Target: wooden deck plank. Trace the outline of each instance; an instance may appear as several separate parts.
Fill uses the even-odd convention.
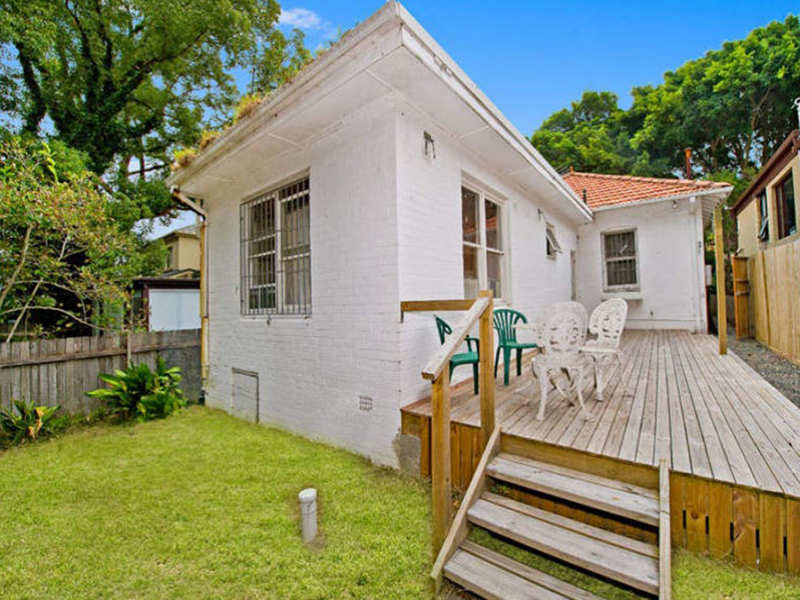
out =
[[[746,382],[737,379],[725,367],[728,361],[724,359],[709,362],[709,369],[716,370],[728,391],[727,395],[733,405],[737,407],[738,413],[770,469],[784,492],[796,496],[800,496],[800,479],[791,466],[800,460],[800,456],[792,445],[764,413],[757,396],[753,398],[753,390],[748,387]]]
[[[691,473],[706,477],[712,477],[712,472],[706,446],[702,436],[697,414],[689,390],[689,386],[683,364],[680,350],[677,346],[676,336],[670,336],[669,343],[671,352],[674,362],[673,366],[678,390],[678,395],[681,412],[683,434],[686,438],[689,454],[690,463],[688,468],[682,469],[683,464],[677,461],[673,461],[672,468],[685,473]]]
[[[714,371],[714,365],[718,364],[719,357],[702,344],[695,345],[696,357],[695,363],[703,374],[715,383],[717,392],[713,398],[719,404],[721,412],[733,431],[754,476],[758,487],[770,491],[784,491],[777,477],[780,476],[771,467],[769,458],[780,460],[774,452],[771,444],[739,400],[738,389],[723,377],[719,377]],[[729,450],[726,444],[725,451]]]
[[[644,385],[646,385],[646,371],[649,366],[649,357],[655,342],[653,336],[648,335],[645,339],[645,349],[639,357],[640,368],[637,376],[632,382],[633,388],[630,401],[624,403],[609,431],[602,447],[602,453],[609,456],[617,457],[621,456],[620,450],[635,412],[637,416],[637,432],[640,419],[641,408],[638,404],[644,400]],[[629,454],[635,453],[635,447],[633,447]]]
[[[656,559],[608,543],[533,517],[491,502],[481,499],[468,511],[471,522],[517,542],[596,573],[653,594],[658,594],[658,564]]]
[[[574,449],[586,450],[596,433],[602,428],[606,431],[609,429],[627,388],[635,363],[635,357],[641,346],[642,337],[624,336],[621,345],[622,365],[616,372],[617,384],[601,405],[601,409],[593,421],[585,423],[571,444]]]
[[[609,406],[604,412],[585,449],[590,452],[601,453],[609,445],[614,446],[613,439],[621,440],[634,397],[637,383],[642,366],[641,356],[648,351],[648,336],[630,334],[637,341],[635,351],[630,354],[623,353],[623,363],[629,362],[630,370],[622,388],[611,398]]]
[[[609,381],[605,402],[587,399],[587,407],[596,418],[588,421],[580,418],[578,408],[552,391],[544,421],[537,421],[538,385],[515,394],[521,385],[531,380],[529,370],[511,380],[511,385],[497,387],[496,404],[497,421],[505,433],[562,447],[652,465],[656,458],[667,452],[675,472],[800,497],[800,410],[733,353],[720,357],[716,351],[716,337],[677,331],[626,331],[622,340],[622,364]],[[479,426],[479,401],[471,392],[471,381],[453,387],[451,412],[452,422]],[[402,407],[404,415],[420,419],[414,431],[425,436],[424,424],[430,415],[430,398]],[[466,473],[475,461],[474,441],[458,439],[453,444],[462,444],[473,456],[459,461],[454,470]],[[724,545],[724,523],[717,533],[720,549]],[[709,523],[709,545],[714,544],[714,523]],[[747,542],[739,542],[740,555]]]
[[[669,464],[674,469],[684,472],[690,472],[691,470],[688,442],[676,372],[669,336],[665,336],[664,344],[665,379],[667,390],[667,408],[669,419],[669,440],[667,448]]]
[[[756,480],[749,467],[742,451],[714,396],[701,368],[697,363],[698,357],[692,353],[691,347],[694,340],[687,334],[680,332],[675,337],[685,375],[700,431],[700,438],[696,443],[704,443],[714,479],[741,483],[747,485],[754,485]]]

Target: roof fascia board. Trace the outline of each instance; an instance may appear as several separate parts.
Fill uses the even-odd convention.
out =
[[[402,44],[428,68],[435,73],[497,133],[533,166],[563,196],[569,201],[584,219],[591,221],[593,217],[591,211],[578,197],[527,139],[523,137],[490,100],[479,89],[438,44],[402,6],[397,4],[403,22],[402,37]]]
[[[399,34],[400,21],[395,2],[387,2],[383,7],[362,23],[349,32],[332,48],[316,59],[292,81],[274,92],[267,101],[260,104],[253,114],[230,127],[217,141],[204,151],[188,166],[170,175],[167,180],[168,185],[178,186],[212,163],[224,157],[245,140],[274,120],[278,114],[284,116],[287,111],[298,104],[302,99],[318,89],[326,82],[334,78],[337,69],[332,68],[335,64],[345,59],[366,39],[375,32],[384,29],[388,30],[397,25]],[[369,68],[372,62],[381,58],[381,53],[376,53],[364,68]],[[400,47],[399,35],[395,46]],[[349,65],[339,65],[345,68]]]
[[[596,207],[592,209],[595,212],[601,212],[610,210],[641,206],[669,201],[688,199],[695,197],[700,198],[718,196],[715,203],[721,201],[733,190],[733,186],[728,186],[724,188],[716,188],[709,190],[694,191],[681,194],[652,198],[628,202],[622,202],[606,205]]]

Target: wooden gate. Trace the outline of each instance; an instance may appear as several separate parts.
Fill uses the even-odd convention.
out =
[[[749,319],[749,286],[747,264],[747,257],[733,256],[731,258],[733,277],[734,308],[736,337],[739,339],[750,336]]]

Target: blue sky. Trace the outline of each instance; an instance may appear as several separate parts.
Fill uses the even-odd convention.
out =
[[[553,112],[567,106],[587,89],[615,91],[626,108],[630,102],[629,92],[633,86],[660,83],[663,73],[722,45],[723,41],[743,38],[752,29],[784,18],[791,12],[798,12],[798,3],[778,0],[742,2],[737,0],[697,2],[574,2],[510,1],[480,2],[469,0],[406,0],[406,7],[524,135],[529,135]],[[381,0],[301,0],[297,2],[283,1],[282,27],[288,30],[297,25],[307,33],[307,45],[313,49],[336,37],[337,32],[364,20],[382,5]],[[165,226],[156,226],[156,236],[194,220],[188,215]],[[240,88],[245,89],[246,81],[241,79]]]
[[[800,11],[797,1],[764,1],[626,2],[507,1],[481,2],[470,0],[406,0],[403,4],[422,24],[523,134],[530,135],[547,116],[578,98],[585,89],[615,91],[625,107],[630,103],[629,91],[634,86],[661,82],[663,73],[720,46],[724,41],[742,38],[754,28],[775,20],[783,20],[789,13]],[[378,0],[301,0],[296,3],[287,0],[282,3],[284,23],[304,24],[309,48],[324,42],[339,28],[348,28],[369,16],[383,4]]]

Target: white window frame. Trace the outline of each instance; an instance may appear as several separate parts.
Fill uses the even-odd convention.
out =
[[[630,291],[641,291],[641,286],[638,229],[634,227],[620,228],[601,232],[600,239],[602,267],[603,286],[603,290],[607,292]],[[636,284],[608,285],[608,271],[607,266],[609,260],[629,260],[631,257],[624,257],[607,259],[605,255],[605,239],[607,235],[622,234],[625,233],[633,233],[634,247],[633,257],[635,264]]]
[[[311,216],[312,188],[310,175],[307,171],[288,178],[261,191],[247,196],[240,204],[240,310],[242,317],[310,317],[312,313],[311,248]],[[284,257],[283,238],[283,205],[289,200],[306,192],[298,192],[288,199],[280,199],[280,192],[288,187],[298,184],[308,180],[308,220],[302,226],[308,229],[308,252]],[[251,205],[263,200],[272,202],[274,214],[274,233],[263,235],[263,239],[274,238],[274,249],[251,255],[249,245],[249,216],[247,212]],[[308,258],[307,288],[309,298],[302,304],[288,302],[285,296],[287,287],[286,276],[286,265],[290,262],[298,260]],[[275,282],[258,285],[250,284],[254,277],[251,267],[250,258],[262,255],[274,255]],[[262,287],[274,289],[275,303],[274,308],[250,308],[250,290]]]
[[[478,243],[474,243],[464,240],[463,229],[463,212],[461,214],[462,228],[461,236],[462,270],[463,276],[463,247],[468,246],[476,249],[478,260],[478,270],[479,290],[488,289],[488,270],[487,257],[489,253],[500,255],[500,279],[501,293],[494,299],[500,301],[508,301],[510,287],[509,280],[509,271],[507,267],[508,253],[508,242],[506,210],[506,201],[470,179],[464,179],[461,183],[460,191],[464,188],[478,195]],[[485,201],[495,204],[499,210],[500,240],[502,249],[498,250],[487,246]],[[463,204],[460,202],[461,210],[463,211]]]

